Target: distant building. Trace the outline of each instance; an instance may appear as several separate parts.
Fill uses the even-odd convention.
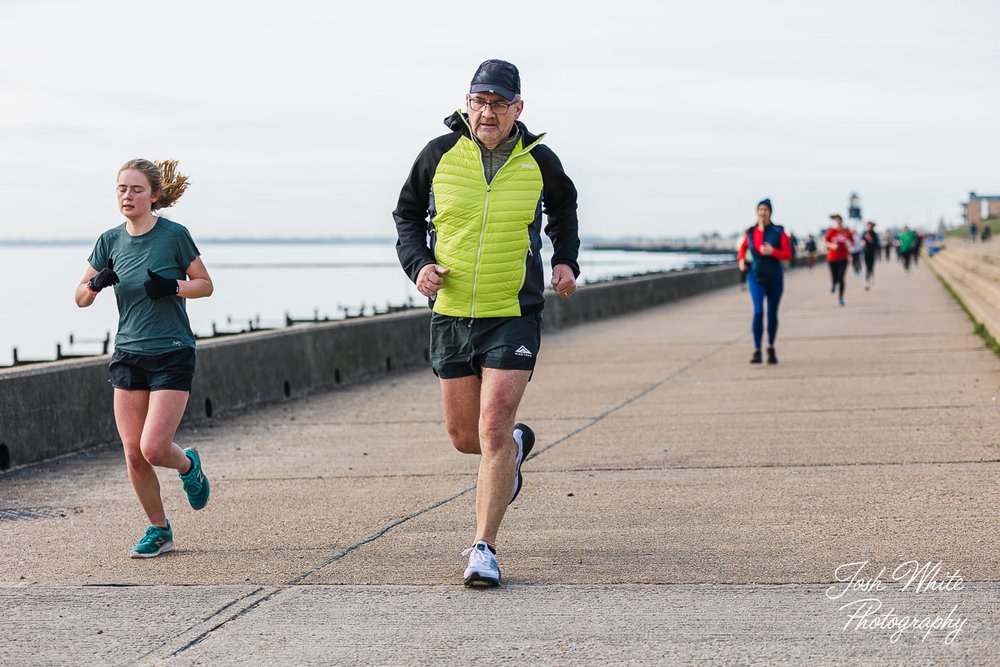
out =
[[[963,208],[963,217],[967,225],[976,224],[977,226],[981,222],[982,208],[982,201],[987,202],[987,218],[1000,217],[1000,195],[986,196],[978,195],[974,192],[970,192],[969,197],[969,201],[961,204]]]

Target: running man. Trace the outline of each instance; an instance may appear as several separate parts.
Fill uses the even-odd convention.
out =
[[[839,284],[839,294],[838,299],[839,305],[844,306],[845,277],[846,269],[850,254],[850,250],[854,244],[854,234],[843,225],[843,217],[839,214],[833,214],[829,217],[834,221],[834,225],[828,229],[824,237],[824,241],[828,252],[827,258],[831,273],[832,281],[830,292],[834,294]]]
[[[579,245],[576,189],[553,151],[518,121],[523,109],[518,68],[504,60],[487,60],[478,67],[465,98],[466,111],[458,110],[444,120],[450,132],[431,141],[418,156],[401,191],[394,216],[398,237],[396,247],[401,266],[431,305],[430,360],[441,389],[446,427],[453,445],[459,452],[480,455],[476,500],[476,531],[464,576],[465,586],[498,586],[502,580],[496,560],[497,533],[506,510],[523,488],[521,468],[536,439],[530,427],[515,421],[517,409],[534,368],[539,349],[544,282],[541,254],[542,212],[549,218],[544,230],[553,243],[551,284],[559,297],[570,297],[576,290]]]
[[[852,268],[856,277],[861,277],[862,273],[862,260],[863,244],[859,234],[855,234],[853,230],[852,231],[855,241],[850,250],[850,255]]]
[[[880,255],[881,250],[879,237],[875,230],[875,224],[873,220],[866,223],[866,228],[862,236],[862,241],[865,265],[865,291],[870,290],[873,285],[874,275],[874,269],[876,260]]]
[[[815,263],[817,254],[817,244],[813,234],[809,234],[805,245],[805,249],[807,253],[807,265],[809,269],[812,269]]]
[[[899,245],[898,251],[903,263],[904,269],[908,274],[910,271],[910,264],[913,254],[916,242],[916,233],[906,225],[898,237]]]

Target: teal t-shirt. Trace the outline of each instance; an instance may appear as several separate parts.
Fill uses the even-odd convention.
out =
[[[137,354],[157,354],[181,348],[195,348],[195,340],[185,308],[185,299],[175,296],[166,296],[156,300],[150,299],[144,289],[148,268],[166,278],[185,279],[187,268],[200,254],[188,230],[178,223],[159,217],[152,229],[144,235],[134,237],[128,234],[125,223],[104,232],[99,238],[87,262],[97,271],[106,268],[109,258],[113,260],[113,269],[121,280],[114,288],[119,314],[118,331],[115,340],[116,349]]]

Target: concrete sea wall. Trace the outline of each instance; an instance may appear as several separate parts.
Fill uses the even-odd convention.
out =
[[[276,331],[264,331],[199,342],[194,386],[184,419],[187,424],[261,404],[275,402],[382,376],[398,370],[428,365],[429,311],[423,308],[416,311],[327,323],[300,325]],[[108,355],[81,360],[69,360],[0,370],[0,470],[32,463],[117,439],[113,415],[113,392],[107,376]],[[560,299],[549,293],[544,313],[544,329],[552,330],[614,316],[737,284],[738,274],[732,264],[639,277],[583,286],[571,299]]]
[[[941,279],[948,284],[977,322],[981,323],[993,338],[1000,340],[1000,246],[993,243],[971,243],[963,239],[950,240],[948,245],[927,260],[930,266]]]

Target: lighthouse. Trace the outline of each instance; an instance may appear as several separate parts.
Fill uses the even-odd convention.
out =
[[[860,223],[862,216],[860,204],[860,199],[857,193],[852,193],[849,199],[848,216],[849,219],[854,220]]]

